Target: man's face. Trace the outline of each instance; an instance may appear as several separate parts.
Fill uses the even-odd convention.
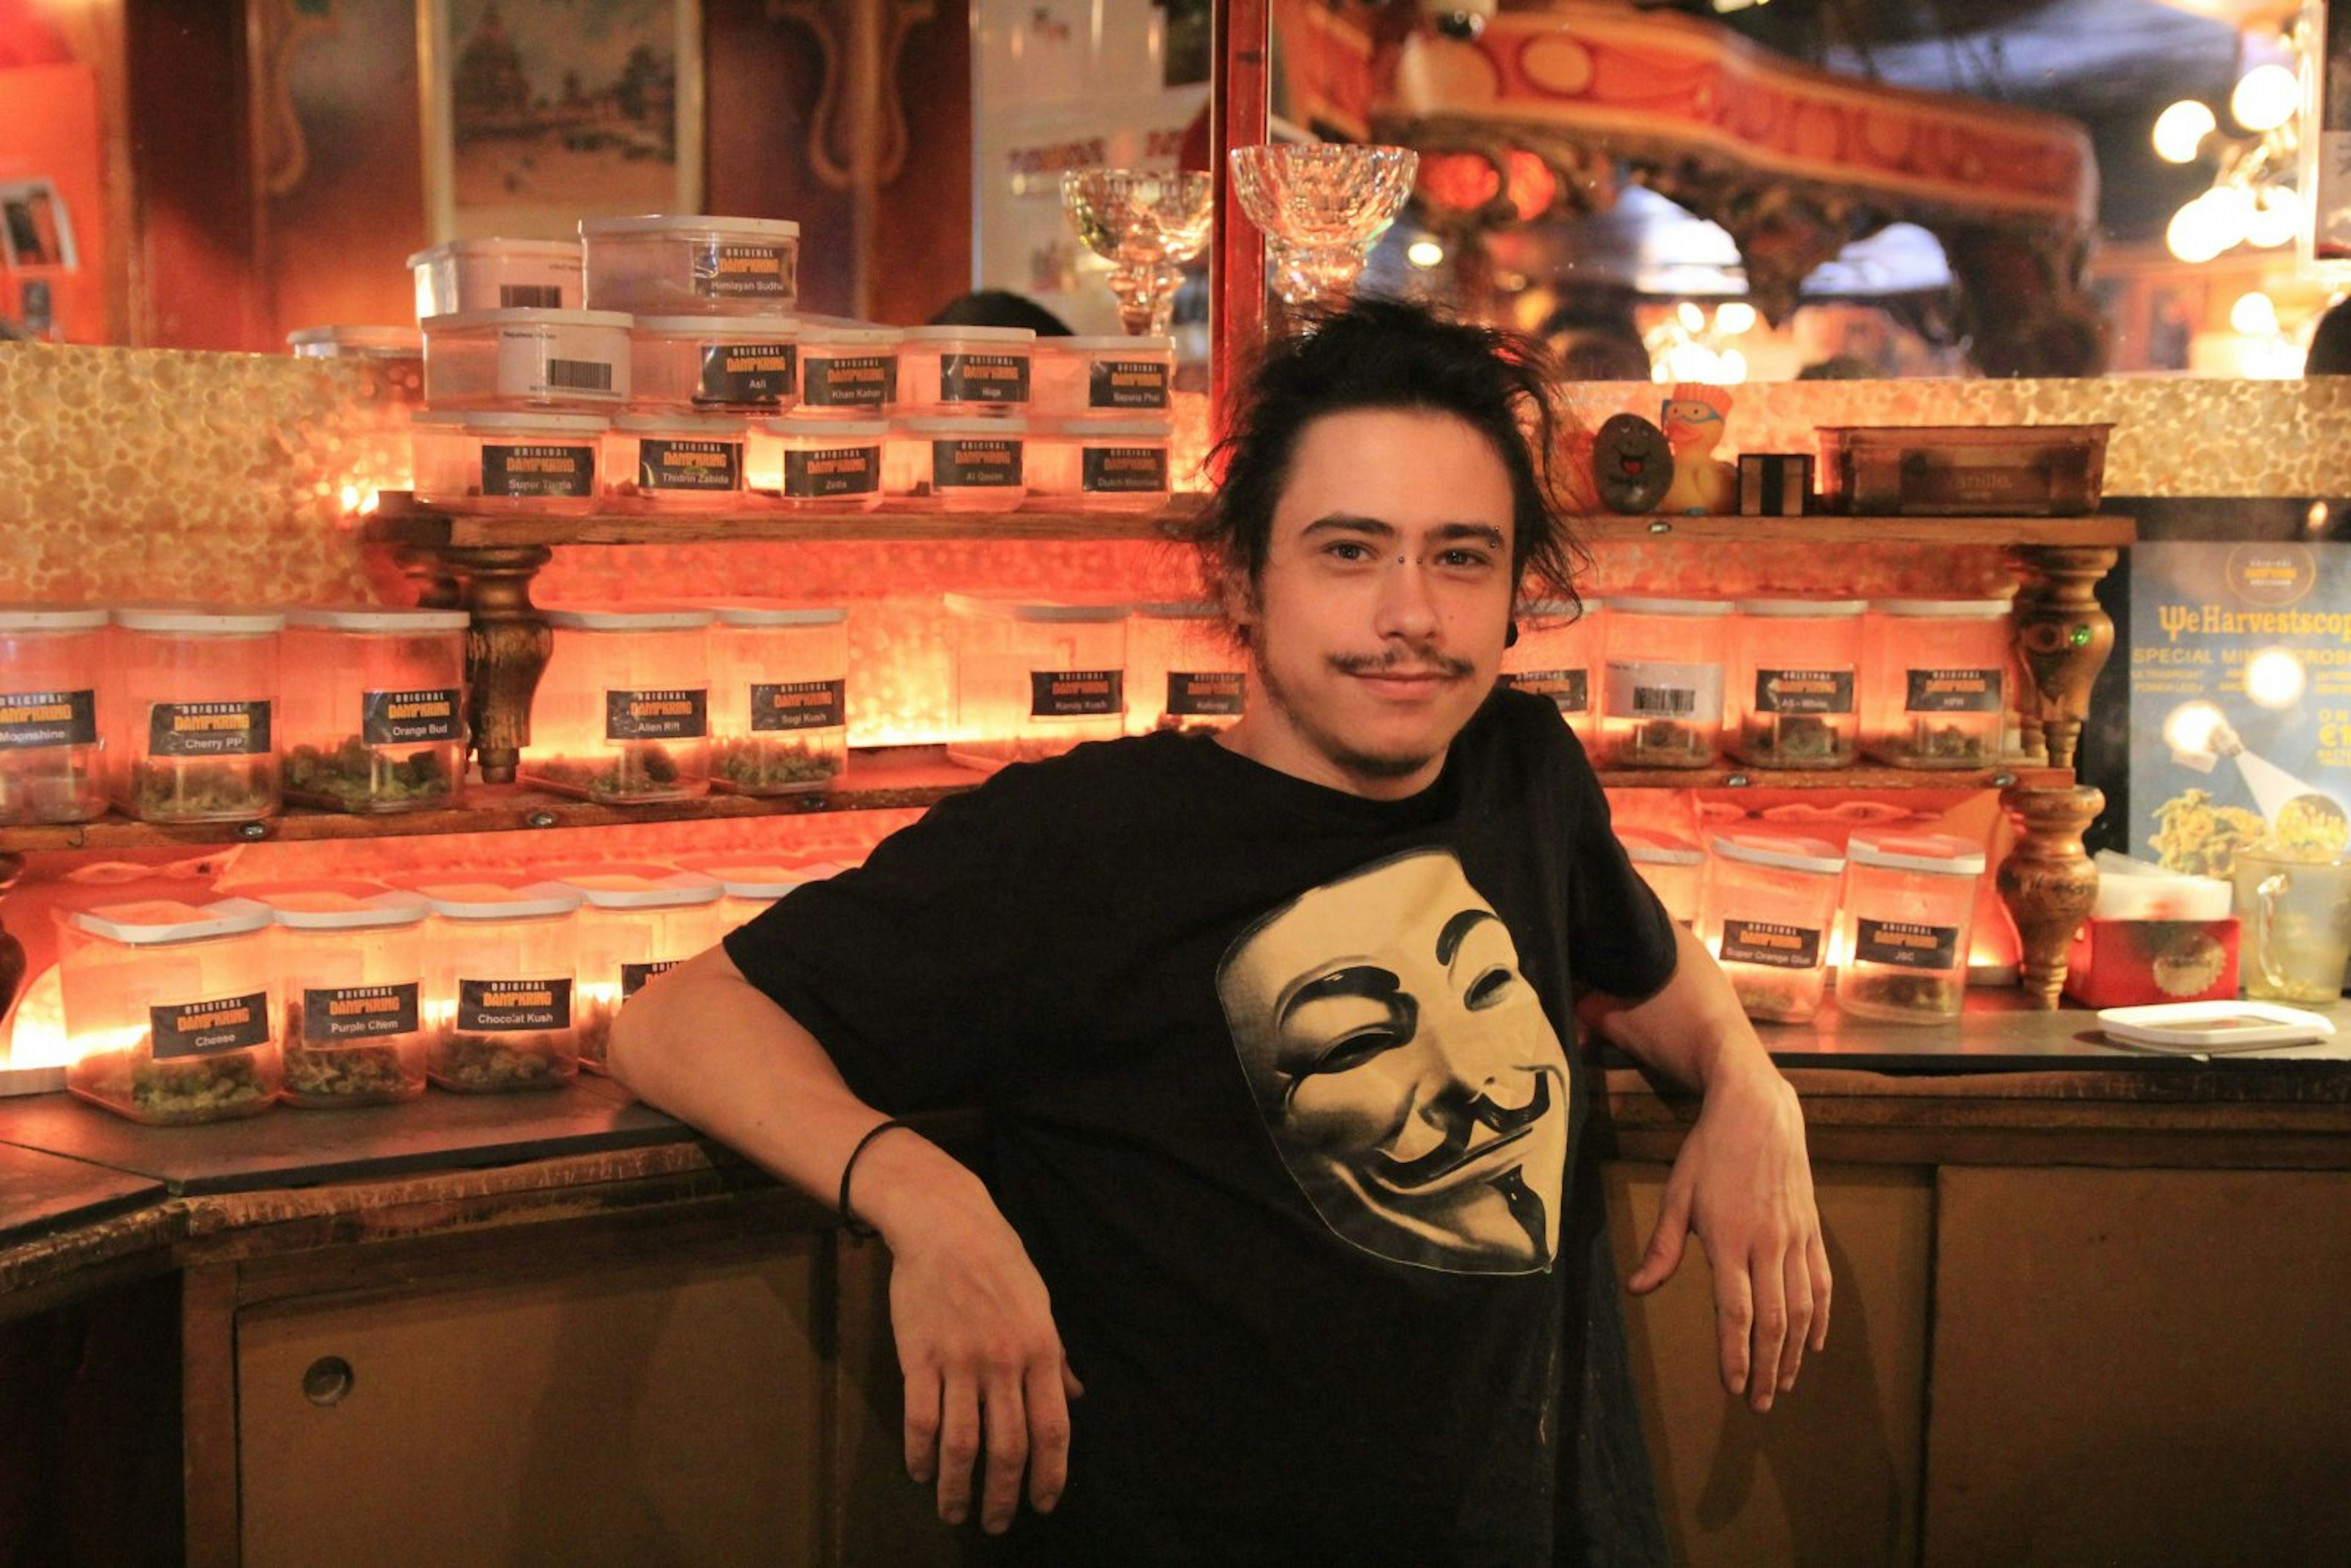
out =
[[[1380,409],[1325,415],[1303,432],[1271,524],[1266,560],[1254,591],[1237,586],[1232,611],[1246,625],[1262,697],[1225,737],[1226,744],[1275,768],[1356,793],[1389,799],[1411,794],[1434,780],[1449,743],[1493,686],[1507,631],[1512,587],[1512,495],[1508,470],[1485,436],[1449,414]]]
[[[1324,1222],[1347,1240],[1384,1259],[1456,1272],[1524,1273],[1545,1268],[1556,1252],[1570,1110],[1567,1064],[1560,1040],[1521,969],[1511,936],[1447,851],[1422,851],[1381,862],[1307,894],[1244,934],[1218,968],[1218,993],[1249,1082],[1280,1155]]]

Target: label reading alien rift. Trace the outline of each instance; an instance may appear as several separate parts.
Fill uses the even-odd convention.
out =
[[[1169,488],[1167,450],[1157,446],[1088,445],[1081,447],[1081,491],[1086,494],[1162,493]]]
[[[960,437],[933,440],[933,488],[1017,487],[1022,484],[1022,443],[1018,439]]]
[[[1089,670],[1085,671],[1031,671],[1031,717],[1086,717],[1121,715],[1123,711],[1123,670]]]
[[[0,750],[96,745],[94,692],[89,690],[0,693]]]
[[[732,491],[740,488],[740,445],[732,442],[646,437],[639,441],[638,483],[645,489],[708,492]]]
[[[941,402],[1022,403],[1029,401],[1030,362],[1027,355],[964,353],[941,355]]]
[[[699,688],[678,689],[606,689],[605,737],[611,741],[652,741],[701,738],[706,734],[706,690]]]
[[[847,355],[808,359],[802,369],[801,406],[819,408],[879,408],[896,400],[896,361],[893,355]]]
[[[302,993],[303,1045],[310,1050],[415,1033],[419,1027],[419,984],[409,982],[401,984],[305,989]]]
[[[1906,711],[1915,713],[1999,712],[2003,706],[2003,671],[1996,668],[1967,669],[1913,669],[1907,671]]]
[[[1242,672],[1194,672],[1172,671],[1168,674],[1165,712],[1171,717],[1217,716],[1239,716],[1244,710],[1246,678]]]
[[[693,257],[694,293],[709,298],[789,300],[796,295],[797,246],[726,244],[713,242],[698,246]]]
[[[701,368],[695,403],[777,408],[792,389],[796,379],[796,346],[789,341],[756,344],[711,344],[701,347]]]
[[[1089,376],[1089,406],[1095,409],[1165,409],[1169,406],[1172,366],[1149,361],[1097,360],[1091,367]]]
[[[751,685],[750,689],[751,728],[757,733],[839,727],[845,724],[845,680]]]
[[[1782,924],[1734,919],[1723,920],[1720,956],[1724,961],[1789,969],[1808,969],[1819,965],[1821,932]]]
[[[460,977],[456,1029],[467,1032],[498,1032],[566,1030],[571,1026],[572,981],[569,977],[545,978],[487,979]]]
[[[1792,715],[1840,715],[1854,712],[1855,675],[1851,670],[1798,669],[1757,669],[1753,707],[1756,713]]]
[[[268,755],[272,748],[272,704],[266,701],[162,704],[151,706],[148,752],[153,758],[209,758]]]
[[[484,496],[510,498],[586,498],[593,497],[597,453],[594,444],[484,444],[481,458],[481,489]]]
[[[1855,961],[1912,968],[1948,970],[1957,967],[1958,928],[1859,918],[1856,923],[1854,957]]]
[[[782,494],[792,498],[820,498],[873,494],[880,486],[880,448],[872,444],[786,452]]]
[[[1590,708],[1589,671],[1582,666],[1574,668],[1504,673],[1500,677],[1502,684],[1513,688],[1550,698],[1558,711],[1563,714],[1585,714]]]
[[[266,993],[250,993],[242,996],[149,1008],[152,1051],[155,1060],[171,1060],[268,1044],[271,1035]]]
[[[405,691],[367,691],[362,694],[361,737],[369,746],[443,743],[463,739],[462,691],[455,687]]]

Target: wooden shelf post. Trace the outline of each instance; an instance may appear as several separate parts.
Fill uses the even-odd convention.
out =
[[[2065,976],[2071,940],[2095,902],[2099,875],[2083,843],[2081,834],[2105,806],[2104,793],[2091,786],[2018,787],[2004,791],[2001,800],[2020,831],[2014,846],[1997,870],[1997,887],[2018,929],[2022,951],[2022,985],[2030,1006],[2042,1009],[2055,1009]]]
[[[2073,768],[2093,684],[2111,652],[2115,632],[2113,622],[2095,599],[2095,585],[2117,561],[2117,549],[2110,546],[2022,545],[2011,551],[2022,577],[2013,612],[2013,640],[2031,683],[2018,702],[2027,752],[2044,746],[2050,767]]]

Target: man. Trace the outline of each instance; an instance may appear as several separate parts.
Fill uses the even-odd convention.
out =
[[[639,994],[615,1029],[612,1070],[630,1087],[876,1228],[893,1252],[892,1310],[906,1385],[906,1464],[951,1521],[972,1513],[1029,1560],[1079,1563],[1549,1563],[1555,1443],[1565,1441],[1560,1390],[1590,1382],[1562,1356],[1592,1315],[1567,1284],[1598,1231],[1593,1201],[1567,1209],[1588,1093],[1563,1047],[1581,1016],[1641,1060],[1706,1092],[1633,1290],[1662,1284],[1695,1228],[1715,1270],[1725,1385],[1766,1409],[1824,1336],[1830,1291],[1797,1107],[1704,949],[1669,922],[1614,841],[1596,779],[1548,702],[1493,688],[1516,592],[1529,578],[1564,590],[1574,551],[1531,455],[1553,449],[1540,364],[1511,342],[1393,303],[1360,302],[1258,366],[1199,543],[1250,661],[1249,709],[1221,736],[1156,734],[1005,771],[880,845],[862,869],[802,890]],[[990,1183],[975,1176],[883,1114],[960,1103],[991,1111]],[[1583,1533],[1615,1498],[1583,1496],[1565,1516]]]

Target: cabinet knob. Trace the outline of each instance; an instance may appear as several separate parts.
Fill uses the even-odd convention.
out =
[[[312,1363],[303,1375],[302,1386],[304,1396],[315,1405],[327,1408],[337,1405],[350,1392],[356,1377],[350,1364],[341,1357],[329,1355],[319,1358]]]

